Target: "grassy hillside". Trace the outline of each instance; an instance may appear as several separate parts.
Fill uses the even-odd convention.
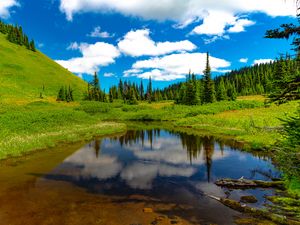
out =
[[[28,50],[23,46],[16,45],[6,40],[6,36],[0,33],[0,102],[12,103],[21,102],[26,102],[38,99],[40,96],[40,92],[43,92],[43,97],[50,101],[55,101],[59,88],[63,85],[71,85],[74,90],[74,94],[75,98],[79,99],[86,88],[86,83],[68,71],[40,52],[33,52]],[[44,92],[43,89],[43,84],[44,86]]]

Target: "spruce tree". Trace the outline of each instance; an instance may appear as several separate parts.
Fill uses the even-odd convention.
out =
[[[30,45],[30,50],[34,52],[36,52],[34,40],[31,40]]]
[[[113,92],[112,88],[111,90],[110,88],[109,95],[109,102],[112,103],[114,99]]]
[[[203,102],[206,103],[211,103],[215,101],[215,93],[214,82],[211,77],[211,70],[209,62],[209,54],[207,51],[206,63],[206,67],[204,71],[203,70],[204,76],[204,96]]]
[[[142,80],[141,79],[140,86],[140,90],[139,88],[140,92],[140,99],[143,100],[144,100],[144,88]]]
[[[237,97],[236,89],[234,85],[233,84],[229,84],[227,91],[228,99],[232,101],[235,101]]]
[[[217,87],[217,100],[220,101],[227,100],[228,96],[227,97],[227,92],[225,86],[223,76],[222,78],[221,76],[220,81]]]
[[[199,94],[197,89],[196,82],[188,78],[189,79],[186,84],[186,87],[185,92],[186,90],[185,97],[185,101],[184,99],[183,104],[190,105],[198,105],[200,102]]]
[[[120,80],[118,86],[118,97],[119,99],[123,99],[123,83],[121,79]]]
[[[58,95],[56,101],[65,101],[65,93],[64,86],[62,86],[59,90]]]
[[[130,93],[129,96],[129,104],[133,105],[138,104],[135,94],[135,92],[133,88],[131,86],[129,93]]]
[[[148,103],[151,103],[152,101],[153,96],[152,95],[152,80],[150,76],[149,78],[149,82],[147,92],[147,97]]]

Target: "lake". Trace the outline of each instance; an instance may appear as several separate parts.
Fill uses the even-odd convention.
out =
[[[222,140],[207,136],[190,135],[161,129],[142,129],[138,130],[129,130],[126,134],[96,139],[84,145],[80,143],[69,145],[63,145],[57,148],[37,152],[18,159],[11,159],[0,162],[0,224],[28,224],[32,225],[51,224],[126,224],[130,225],[151,224],[234,224],[235,219],[245,216],[206,196],[208,194],[220,197],[227,197],[239,201],[241,196],[254,195],[258,201],[248,205],[262,208],[268,202],[265,197],[275,192],[271,189],[230,190],[216,186],[213,182],[220,178],[245,178],[266,180],[280,175],[273,165],[269,158],[241,151],[237,143]]]

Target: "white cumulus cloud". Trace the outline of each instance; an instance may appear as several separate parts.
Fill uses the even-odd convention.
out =
[[[110,44],[102,42],[98,42],[94,44],[90,44],[84,43],[79,44],[75,42],[70,45],[67,49],[75,50],[79,50],[83,56],[79,57],[73,58],[66,60],[56,60],[57,64],[58,63],[72,72],[79,74],[83,74],[84,73],[92,75],[95,71],[99,71],[99,67],[108,65],[114,63],[116,58],[119,57],[120,53],[118,49],[114,46]]]
[[[11,7],[15,6],[19,6],[19,3],[15,0],[1,0],[0,3],[0,18],[8,18],[10,16],[10,12],[9,11]]]
[[[247,63],[248,62],[248,58],[242,58],[238,61],[242,63]]]
[[[210,11],[205,16],[202,24],[194,28],[195,29],[191,33],[197,34],[216,35],[222,35],[225,31],[225,27],[229,25],[233,25],[236,19],[232,14],[224,11]]]
[[[161,57],[157,57],[151,58],[147,60],[142,60],[138,61],[133,64],[131,69],[124,72],[124,76],[127,77],[133,76],[145,79],[147,79],[151,76],[155,80],[162,81],[166,81],[173,80],[181,78],[185,78],[186,74],[191,70],[194,74],[203,74],[203,70],[205,69],[206,57],[206,53],[180,53],[178,54],[173,54]],[[210,64],[212,71],[219,72],[221,68],[226,68],[230,66],[230,62],[222,59],[210,56]]]
[[[89,12],[104,13],[120,13],[126,16],[138,17],[147,20],[152,20],[163,21],[170,20],[174,22],[173,27],[180,29],[197,22],[197,26],[193,28],[189,34],[208,35],[221,37],[227,33],[241,32],[245,31],[245,27],[250,26],[256,23],[244,17],[246,15],[258,12],[266,14],[273,17],[280,16],[296,16],[295,4],[294,0],[210,0],[134,0],[127,1],[121,0],[60,0],[60,10],[65,13],[68,20],[72,20],[74,14]],[[209,39],[215,41],[222,38]]]
[[[68,20],[72,20],[74,13],[95,12],[104,13],[117,12],[129,16],[137,16],[144,19],[167,20],[171,20],[188,25],[187,21],[192,22],[196,19],[202,18],[206,11],[217,10],[233,14],[256,12],[260,12],[265,13],[271,16],[295,16],[295,0],[230,0],[182,0],[133,0],[129,1],[119,0],[60,0],[60,10],[66,14]]]
[[[103,76],[106,77],[115,77],[115,74],[113,73],[104,73]]]
[[[271,59],[256,59],[255,61],[254,59],[253,65],[258,64],[262,64],[269,63],[275,60]]]
[[[150,29],[142,29],[140,30],[133,30],[127,33],[124,37],[118,44],[119,50],[125,54],[136,57],[146,55],[151,56],[155,56],[162,55],[174,52],[183,51],[191,51],[197,48],[192,42],[187,40],[175,42],[154,42],[150,37]]]
[[[254,25],[255,23],[256,22],[246,19],[240,19],[236,21],[233,25],[233,26],[228,29],[228,32],[232,33],[236,33],[245,31],[245,27]]]
[[[193,34],[213,36],[212,38],[208,39],[204,39],[205,44],[208,44],[213,42],[219,39],[229,39],[229,37],[227,33],[234,33],[243,32],[245,31],[245,27],[251,26],[255,24],[255,22],[248,19],[242,17],[236,16],[230,13],[222,11],[209,11],[205,17],[204,15],[203,23],[200,25],[195,27],[190,34]]]
[[[98,27],[95,27],[93,31],[89,34],[88,35],[88,36],[93,37],[106,38],[110,38],[114,37],[114,34],[110,34],[110,33],[106,31],[102,31],[101,27],[100,26],[96,26]]]

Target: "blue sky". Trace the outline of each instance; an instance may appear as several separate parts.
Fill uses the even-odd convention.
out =
[[[7,22],[21,25],[29,36],[34,38],[39,49],[51,58],[78,75],[88,80],[94,71],[98,71],[101,79],[102,88],[108,89],[110,85],[118,83],[120,78],[140,82],[141,78],[146,82],[149,76],[153,78],[155,87],[164,87],[172,83],[181,81],[190,70],[201,76],[205,63],[205,52],[209,51],[212,70],[214,75],[218,75],[230,70],[275,59],[281,53],[286,53],[291,48],[287,40],[271,40],[263,38],[265,31],[271,28],[277,28],[280,24],[294,22],[295,8],[293,0],[227,0],[220,1],[214,0],[136,0],[132,1],[116,0],[0,0],[0,17]]]

